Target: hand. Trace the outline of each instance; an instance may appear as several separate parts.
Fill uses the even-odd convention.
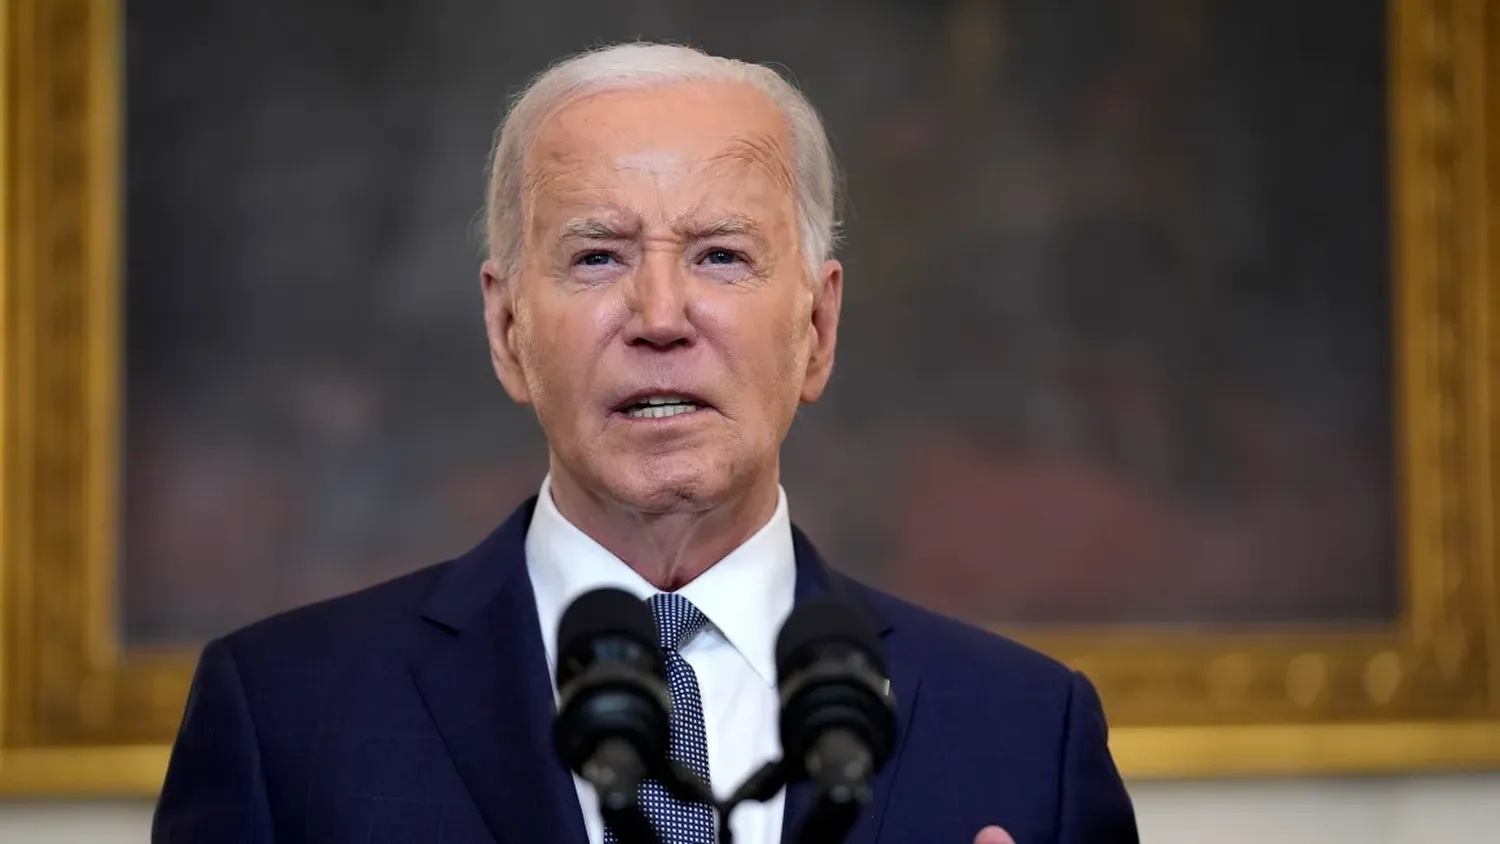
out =
[[[1014,839],[1000,827],[991,825],[986,827],[979,832],[974,840],[974,844],[1015,844]]]

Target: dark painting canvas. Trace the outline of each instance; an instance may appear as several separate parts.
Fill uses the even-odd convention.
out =
[[[1035,2],[572,0],[543,4],[483,0],[279,1],[233,4],[135,0],[126,4],[126,300],[125,623],[132,642],[199,640],[280,609],[358,588],[465,551],[539,485],[545,446],[528,411],[510,406],[490,370],[480,313],[476,214],[483,202],[486,150],[506,99],[551,60],[592,45],[635,37],[682,41],[737,58],[783,65],[822,110],[845,172],[846,305],[832,391],[800,414],[783,457],[792,515],[837,567],[941,610],[984,624],[1231,624],[1390,620],[1396,607],[1384,11],[1380,4],[1150,0]]]

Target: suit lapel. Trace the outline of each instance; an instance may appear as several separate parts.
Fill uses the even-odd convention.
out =
[[[905,653],[888,618],[872,605],[867,592],[863,587],[828,567],[805,535],[794,527],[793,536],[797,570],[796,599],[798,604],[815,597],[829,597],[845,600],[865,608],[876,622],[885,646],[888,671],[897,709],[896,739],[892,755],[872,782],[872,796],[859,822],[847,838],[848,842],[874,842],[879,830],[894,778],[906,743],[905,739],[915,710],[920,679],[920,655]],[[806,782],[787,788],[781,840],[785,844],[795,841],[803,817],[810,807],[813,792]]]
[[[535,498],[530,500],[480,546],[454,562],[428,599],[423,613],[434,628],[435,644],[410,667],[416,684],[456,766],[492,835],[500,842],[548,841],[563,844],[586,844],[586,835],[573,779],[553,750],[552,731],[555,701],[542,643],[533,592],[525,568],[524,542]]]
[[[541,639],[534,597],[525,566],[525,537],[535,502],[533,497],[477,548],[453,562],[424,605],[424,615],[433,626],[434,642],[410,667],[417,687],[480,813],[497,841],[586,844],[587,838],[572,776],[556,757],[552,739],[555,699]],[[805,535],[793,527],[797,571],[796,602],[815,597],[843,598],[866,608],[876,620],[884,642],[892,687],[897,701],[897,735],[893,755],[874,780],[872,798],[849,842],[875,842],[918,698],[920,655],[906,653],[890,622],[873,606],[866,589],[827,567]],[[811,801],[810,787],[802,783],[787,790],[781,841],[792,842]]]

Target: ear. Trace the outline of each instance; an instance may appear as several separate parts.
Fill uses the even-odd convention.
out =
[[[516,280],[501,274],[497,262],[492,258],[484,262],[481,271],[481,280],[485,321],[493,368],[509,396],[518,404],[527,405],[531,403],[530,392],[519,352],[519,325],[515,308],[515,292],[513,288]]]
[[[809,357],[800,400],[805,403],[815,402],[820,398],[830,379],[833,367],[842,299],[843,270],[839,261],[829,260],[820,269],[811,315],[812,320]]]

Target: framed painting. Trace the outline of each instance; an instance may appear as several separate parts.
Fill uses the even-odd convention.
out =
[[[0,741],[0,793],[151,795],[159,785],[199,650],[212,637],[281,610],[359,588],[464,551],[537,487],[546,463],[540,432],[492,383],[480,320],[473,221],[498,104],[548,61],[593,43],[644,36],[787,66],[824,112],[849,184],[843,256],[850,275],[838,372],[827,400],[802,412],[785,450],[784,477],[794,516],[838,568],[939,610],[1020,638],[1088,673],[1106,701],[1117,759],[1129,777],[1403,771],[1500,765],[1500,304],[1494,234],[1500,233],[1500,10],[1482,0],[1242,4],[1223,0],[1025,4],[1000,0],[842,0],[781,10],[669,0],[569,0],[556,7],[464,0],[220,5],[154,0],[8,0],[0,25]]]

